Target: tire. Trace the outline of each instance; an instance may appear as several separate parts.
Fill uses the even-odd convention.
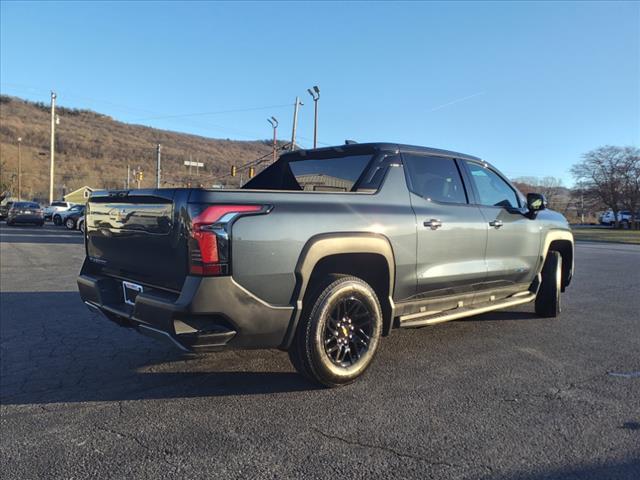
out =
[[[14,226],[14,223],[9,221],[7,221],[6,224],[8,226]]]
[[[383,320],[379,301],[373,289],[361,279],[353,276],[337,276],[333,275],[317,286],[308,303],[312,307],[304,310],[289,352],[290,359],[297,371],[311,380],[327,387],[335,387],[351,383],[364,373],[373,360],[380,340]]]
[[[59,226],[62,224],[62,220],[60,216],[58,215],[54,215],[52,218],[54,225]]]
[[[83,220],[83,223],[82,221],[78,227],[79,231],[84,234],[85,232],[85,223]]]
[[[70,230],[74,230],[76,225],[76,223],[74,219],[72,218],[68,218],[67,220],[66,218],[65,224],[66,228]]]
[[[45,222],[43,221],[39,223],[38,222],[37,226],[42,227],[43,227]]]
[[[556,251],[549,251],[546,258],[542,271],[542,281],[535,300],[535,311],[537,315],[546,318],[554,318],[558,316],[561,311],[561,294],[562,272],[562,258],[560,253]]]

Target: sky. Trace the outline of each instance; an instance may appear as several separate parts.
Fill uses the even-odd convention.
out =
[[[313,102],[306,88],[320,86],[318,146],[342,144],[346,139],[405,143],[461,151],[490,161],[509,176],[556,176],[571,186],[570,167],[587,151],[606,144],[640,146],[640,2],[393,2],[233,2],[101,2],[1,2],[0,7],[0,92],[48,104],[50,90],[56,90],[60,106],[91,109],[123,121],[210,137],[246,140],[271,138],[272,130],[266,119],[273,115],[280,121],[279,137],[290,139],[294,98],[300,95],[299,141],[305,148],[313,145]]]

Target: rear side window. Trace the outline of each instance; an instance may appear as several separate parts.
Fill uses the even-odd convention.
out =
[[[516,192],[509,184],[493,171],[478,164],[473,162],[466,162],[470,172],[473,181],[479,196],[479,202],[481,205],[502,207],[511,207],[518,208],[519,204]]]
[[[67,205],[63,202],[53,202],[52,201],[51,206],[56,207],[61,206],[65,206]]]
[[[467,198],[459,171],[453,159],[444,157],[414,155],[410,154],[403,154],[404,163],[407,168],[412,191],[428,200],[445,203],[467,204]]]
[[[351,192],[372,158],[371,154],[324,158],[306,158],[291,160],[282,158],[262,172],[243,186],[244,189],[295,190],[334,192]]]

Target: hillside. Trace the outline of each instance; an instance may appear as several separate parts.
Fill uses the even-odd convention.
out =
[[[192,182],[208,185],[220,182],[217,178],[228,173],[232,164],[241,164],[268,153],[272,150],[268,141],[238,141],[214,139],[123,123],[101,114],[90,111],[56,107],[61,122],[56,127],[56,168],[55,175],[56,197],[61,197],[63,188],[68,192],[85,185],[100,188],[123,188],[126,178],[127,163],[132,169],[140,167],[145,174],[141,187],[155,187],[155,169],[156,143],[162,143],[163,186],[184,186],[190,181],[188,170],[182,163],[190,159],[206,164],[198,179],[192,171]],[[50,127],[50,105],[30,102],[14,97],[0,96],[0,173],[2,186],[15,192],[17,188],[17,161],[18,155],[17,138],[22,136],[22,184],[23,198],[48,199]],[[224,181],[237,183],[240,179],[227,177]]]

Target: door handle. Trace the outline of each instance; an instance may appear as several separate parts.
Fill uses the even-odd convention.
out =
[[[490,223],[488,224],[496,229],[498,229],[503,226],[503,222],[500,220],[496,220],[489,222]]]
[[[442,226],[442,222],[440,220],[436,219],[431,219],[427,221],[424,221],[423,225],[430,228],[431,230],[435,230],[441,227]]]

